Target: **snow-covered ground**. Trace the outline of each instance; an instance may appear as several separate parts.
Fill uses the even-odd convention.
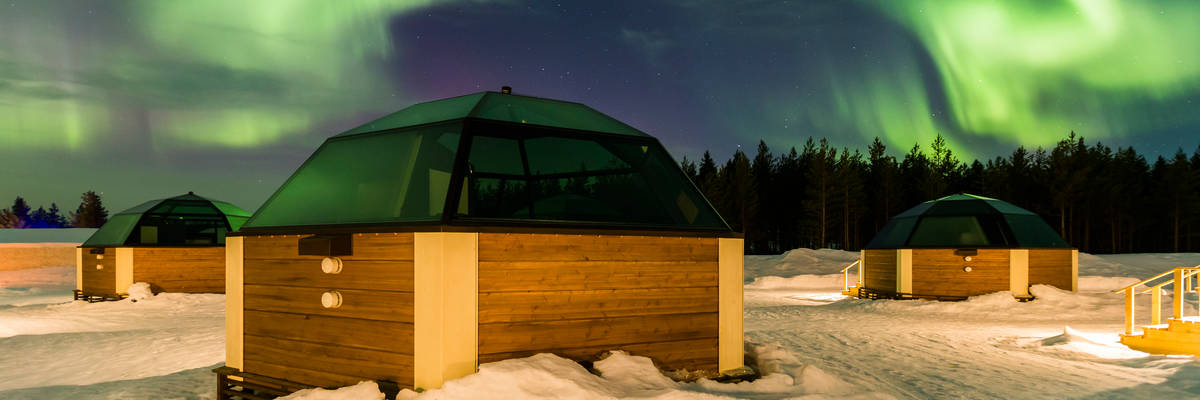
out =
[[[1200,398],[1200,363],[1189,357],[1162,357],[1129,350],[1116,341],[1123,321],[1123,298],[1109,291],[1176,266],[1200,264],[1200,254],[1080,255],[1080,293],[1065,292],[1051,287],[1034,286],[1037,301],[1019,304],[1003,293],[975,297],[963,302],[857,300],[840,296],[841,268],[856,259],[858,253],[800,249],[778,256],[746,257],[746,346],[765,376],[754,382],[724,385],[706,380],[682,384],[663,377],[646,358],[617,353],[595,365],[595,375],[575,363],[549,354],[482,365],[479,373],[447,383],[443,388],[422,393],[404,392],[401,397],[425,399],[532,398],[555,399],[611,399],[616,398],[705,399],[732,398],[772,399],[1079,398]],[[74,277],[72,268],[45,268],[36,270],[0,271],[0,399],[82,398],[87,399],[214,399],[215,380],[210,370],[223,361],[223,296],[162,294],[136,302],[69,303]],[[371,382],[334,391],[296,392],[294,399],[373,399],[382,397]],[[1186,312],[1197,315],[1193,296]],[[1149,315],[1145,300],[1139,314]]]

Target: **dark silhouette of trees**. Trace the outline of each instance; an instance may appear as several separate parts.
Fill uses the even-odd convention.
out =
[[[1091,253],[1200,251],[1200,147],[1190,155],[1181,149],[1169,157],[1157,157],[1151,164],[1131,147],[1112,149],[1101,143],[1090,144],[1073,132],[1050,149],[1018,147],[1007,156],[984,160],[959,160],[940,135],[924,150],[919,142],[900,158],[890,155],[886,146],[876,137],[865,154],[853,149],[837,149],[824,139],[808,139],[801,149],[792,148],[777,155],[761,140],[752,160],[739,150],[726,163],[718,164],[706,151],[697,164],[685,159],[682,168],[734,228],[745,233],[748,254],[772,254],[799,247],[823,247],[857,250],[866,244],[891,217],[922,202],[960,192],[999,198],[1039,214],[1072,245]]]
[[[103,207],[99,195],[92,191],[88,191],[81,196],[82,202],[76,212],[72,212],[69,219],[56,204],[52,202],[49,209],[40,206],[34,211],[23,198],[18,196],[11,207],[0,210],[0,228],[47,228],[86,227],[97,228],[107,220],[107,212]]]

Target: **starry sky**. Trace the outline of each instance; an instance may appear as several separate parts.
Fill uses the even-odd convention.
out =
[[[1200,137],[1200,3],[1189,1],[1045,0],[945,1],[941,0],[733,1],[653,0],[588,2],[309,0],[110,1],[0,0],[0,208],[19,194],[35,205],[54,203],[73,210],[82,191],[99,191],[112,213],[146,200],[192,191],[252,209],[260,205],[325,138],[416,102],[512,86],[516,93],[582,102],[658,137],[677,158],[696,158],[707,148],[721,161],[741,146],[751,152],[761,138],[776,150],[801,145],[809,136],[826,137],[835,145],[862,149],[878,136],[898,155],[941,134],[962,158],[989,158],[1011,152],[1016,146],[1051,146],[1071,131],[1112,146],[1132,145],[1148,156],[1196,151]]]

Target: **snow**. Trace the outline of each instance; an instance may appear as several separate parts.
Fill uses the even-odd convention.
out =
[[[154,296],[149,283],[143,282],[137,282],[130,285],[126,291],[129,294],[128,299],[134,302],[145,300]]]
[[[813,399],[1040,398],[1194,398],[1200,395],[1200,364],[1190,357],[1152,356],[1118,344],[1123,321],[1123,297],[1111,291],[1176,266],[1200,265],[1200,254],[1080,255],[1079,293],[1038,285],[1030,289],[1038,300],[1021,303],[1005,292],[979,296],[960,302],[862,300],[841,296],[842,268],[856,260],[859,253],[830,250],[797,249],[780,256],[746,256],[745,323],[747,355],[764,376],[752,382],[722,383],[706,380],[679,383],[663,375],[644,357],[617,352],[587,368],[549,353],[481,365],[478,373],[445,383],[441,389],[400,393],[403,399],[521,398],[526,399]],[[154,296],[135,284],[138,300],[101,303],[69,302],[75,269],[60,267],[0,272],[0,399],[80,398],[87,399],[215,398],[215,379],[210,370],[223,362],[223,296],[163,293]],[[344,388],[298,392],[287,398],[312,400],[378,399],[383,396],[372,381]],[[1195,295],[1188,295],[1186,313],[1197,316]],[[1138,316],[1149,316],[1148,301],[1139,301]]]
[[[57,267],[0,272],[0,354],[0,399],[81,398],[85,399],[164,398],[214,398],[215,379],[210,370],[224,362],[224,296],[209,294],[181,294],[165,293],[135,302],[128,300],[96,303],[72,302],[71,291],[75,283],[74,268]]]
[[[9,243],[66,243],[77,245],[85,241],[98,230],[94,228],[62,228],[60,229],[0,229],[0,244]]]

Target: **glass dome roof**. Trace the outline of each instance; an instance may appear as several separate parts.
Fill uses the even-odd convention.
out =
[[[495,92],[485,92],[414,105],[326,140],[307,161],[275,192],[243,227],[245,231],[300,231],[338,226],[430,224],[589,227],[730,232],[729,228],[656,139],[582,104]]]

